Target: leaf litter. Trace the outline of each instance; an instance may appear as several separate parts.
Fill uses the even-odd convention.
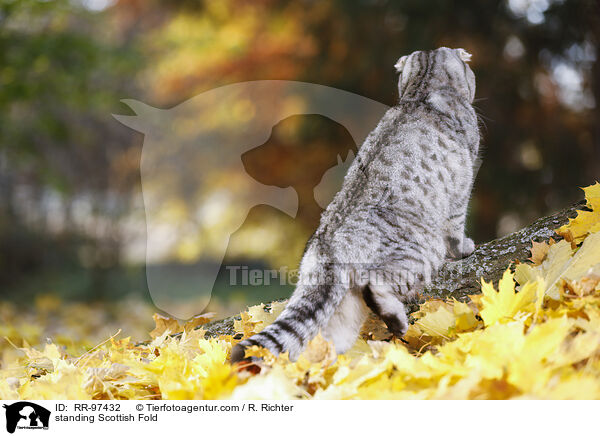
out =
[[[236,336],[207,337],[202,326],[213,318],[214,314],[202,314],[185,323],[155,313],[150,342],[140,344],[128,337],[119,339],[114,335],[95,346],[73,340],[65,346],[65,338],[36,347],[29,345],[28,337],[39,337],[41,328],[35,324],[2,326],[3,336],[7,338],[0,369],[0,398],[5,399],[600,399],[600,183],[584,189],[588,209],[556,231],[564,240],[532,243],[530,263],[519,263],[514,274],[508,268],[497,285],[481,280],[481,295],[472,295],[469,302],[433,299],[424,302],[412,316],[415,320],[402,340],[389,335],[384,324],[371,315],[354,347],[344,355],[336,355],[333,345],[318,334],[294,363],[285,354],[276,357],[263,348],[251,347],[246,354],[260,359],[232,366],[229,361],[230,350],[236,343],[268,326],[286,306],[284,301],[250,307],[235,324]]]

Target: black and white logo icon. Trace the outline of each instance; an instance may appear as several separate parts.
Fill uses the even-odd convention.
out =
[[[16,429],[48,429],[49,421],[51,412],[45,408],[32,402],[21,401],[8,405],[4,405],[6,417],[6,428],[9,433],[14,433]]]

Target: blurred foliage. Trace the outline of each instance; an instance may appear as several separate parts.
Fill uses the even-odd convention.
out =
[[[513,230],[578,198],[577,186],[589,185],[600,176],[600,67],[600,11],[595,0],[490,0],[469,2],[356,0],[330,2],[266,0],[255,1],[123,0],[112,2],[85,0],[18,1],[0,0],[0,219],[0,283],[3,296],[23,294],[14,290],[53,291],[92,296],[118,296],[132,286],[143,288],[143,268],[117,275],[138,274],[133,281],[109,279],[116,269],[143,260],[145,239],[139,170],[142,136],[117,123],[109,114],[125,112],[118,100],[129,96],[161,108],[172,107],[204,91],[235,82],[265,79],[298,80],[336,87],[391,105],[397,101],[396,75],[392,66],[402,54],[441,46],[462,47],[471,52],[478,85],[476,105],[482,117],[483,161],[475,186],[470,219],[470,232],[478,243]],[[254,211],[231,241],[227,262],[242,258],[273,262],[289,252],[297,259],[304,241],[315,226],[319,208],[309,202],[291,231],[290,223],[266,206]],[[285,182],[303,198],[319,167],[311,153],[323,149],[323,160],[335,156],[346,135],[330,122],[330,133],[303,159],[283,157],[272,141],[247,154],[245,163],[253,161],[257,180],[297,175],[299,179]],[[177,259],[193,263],[198,251],[192,239],[180,245]],[[285,237],[264,239],[267,226]],[[290,130],[292,138],[301,138],[301,127]]]
[[[5,177],[19,177],[43,187],[48,187],[67,195],[83,190],[102,191],[119,187],[109,183],[113,162],[123,145],[123,135],[118,135],[108,114],[117,107],[116,99],[133,88],[125,86],[123,80],[140,67],[140,57],[123,42],[116,39],[101,28],[102,23],[88,11],[67,0],[40,1],[27,0],[23,1],[3,1],[0,5],[0,59],[1,71],[0,108],[3,114],[0,142],[3,164],[7,167]],[[2,187],[10,189],[11,185],[5,182]],[[10,202],[4,201],[4,206],[11,206]]]
[[[141,64],[141,59],[128,42],[106,29],[108,15],[97,16],[76,2],[64,0],[42,1],[4,1],[0,1],[0,110],[3,114],[0,131],[0,282],[7,292],[6,285],[24,286],[20,281],[44,274],[46,278],[75,274],[90,285],[74,285],[79,291],[100,292],[105,288],[105,273],[119,264],[119,244],[116,221],[127,212],[131,187],[139,178],[133,165],[126,163],[133,145],[128,135],[116,128],[109,114],[118,108],[118,98],[136,88],[130,79]]]
[[[406,1],[284,2],[278,1],[248,2],[229,0],[220,2],[171,3],[163,25],[148,36],[147,43],[157,53],[169,53],[145,75],[153,91],[150,97],[156,105],[171,105],[215,86],[243,80],[274,79],[301,80],[346,89],[393,106],[397,98],[395,73],[392,67],[399,56],[413,51],[441,46],[464,47],[473,54],[473,65],[478,81],[477,104],[484,122],[484,140],[483,165],[477,182],[472,209],[471,226],[476,240],[483,241],[519,227],[527,221],[561,207],[577,197],[576,187],[593,182],[600,172],[600,140],[594,130],[599,123],[594,103],[600,96],[600,74],[594,63],[600,50],[600,12],[596,1],[545,1],[523,0],[450,3],[443,1]]]

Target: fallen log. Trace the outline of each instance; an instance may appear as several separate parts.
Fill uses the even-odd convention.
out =
[[[576,211],[585,209],[585,200],[549,216],[541,218],[521,230],[483,244],[478,245],[473,253],[468,257],[460,260],[447,262],[428,286],[426,286],[422,298],[454,298],[464,301],[468,295],[479,293],[481,286],[481,279],[497,283],[508,266],[513,265],[516,261],[525,262],[531,255],[530,250],[532,241],[540,242],[545,241],[552,237],[556,240],[562,239],[554,232],[557,228],[567,223],[568,219],[576,216]],[[235,335],[233,324],[235,319],[239,319],[239,315],[211,322],[202,326],[207,332],[207,336]],[[415,304],[409,307],[409,312],[415,311],[419,305]]]
[[[524,262],[531,256],[530,249],[533,241],[539,242],[548,240],[552,237],[557,241],[561,239],[554,230],[567,223],[569,218],[577,216],[576,210],[586,209],[584,200],[547,217],[541,218],[522,229],[498,239],[479,245],[469,257],[456,261],[447,262],[441,269],[430,285],[425,288],[425,296],[441,298],[453,297],[463,301],[468,294],[480,293],[481,279],[497,283],[508,266],[516,260]]]

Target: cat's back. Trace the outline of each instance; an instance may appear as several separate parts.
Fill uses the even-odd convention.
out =
[[[342,188],[323,214],[323,223],[336,221],[341,224],[340,219],[345,215],[361,215],[368,212],[373,205],[388,202],[390,194],[422,194],[426,196],[433,191],[426,188],[438,189],[442,184],[450,184],[451,173],[459,173],[471,163],[472,157],[468,147],[464,147],[460,141],[466,141],[464,129],[461,124],[446,116],[442,121],[439,113],[425,101],[403,102],[389,109],[360,149],[345,178]],[[404,207],[411,207],[410,203]]]

